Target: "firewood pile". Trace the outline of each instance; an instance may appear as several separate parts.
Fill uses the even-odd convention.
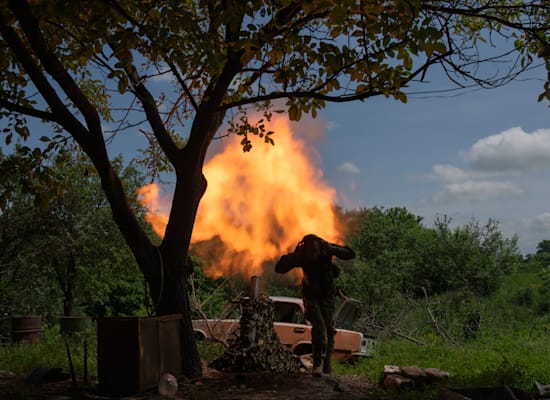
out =
[[[434,368],[421,368],[415,365],[407,366],[403,366],[385,365],[382,382],[382,386],[387,389],[391,389],[412,388],[444,380],[450,378],[451,374],[449,372]]]
[[[272,301],[263,295],[256,298],[244,298],[240,300],[241,311],[240,330],[238,338],[224,353],[221,357],[213,361],[210,366],[219,370],[231,372],[275,372],[280,373],[298,371],[302,366],[300,359],[281,343],[274,328],[274,309]]]

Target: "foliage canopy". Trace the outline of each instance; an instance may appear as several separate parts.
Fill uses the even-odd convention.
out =
[[[112,219],[111,211],[102,191],[99,180],[91,165],[64,151],[48,161],[52,179],[66,183],[58,186],[57,198],[43,202],[48,196],[42,196],[41,186],[36,186],[34,191],[27,191],[24,184],[14,184],[11,200],[0,217],[0,316],[38,314],[48,317],[88,313],[95,317],[110,315],[133,315],[145,312],[143,281],[132,256]],[[143,184],[143,177],[131,165],[123,168],[121,159],[116,159],[114,164],[128,187],[137,188]],[[24,150],[19,150],[9,158],[24,156]],[[141,213],[134,197],[133,205]]]

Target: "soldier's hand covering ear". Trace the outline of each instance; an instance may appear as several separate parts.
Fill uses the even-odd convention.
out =
[[[296,245],[294,252],[294,253],[298,255],[303,254],[304,250],[304,243],[305,242],[301,241]]]

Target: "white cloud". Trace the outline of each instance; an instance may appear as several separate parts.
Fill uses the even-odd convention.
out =
[[[488,172],[490,171],[467,170],[463,169],[447,164],[435,164],[432,168],[433,174],[436,178],[446,183],[462,182],[472,180],[476,181],[483,180],[493,180],[497,178],[508,177],[511,175],[516,175],[509,172],[496,171]]]
[[[351,162],[345,162],[339,166],[338,169],[340,171],[353,174],[359,174],[360,172],[360,170],[358,166]]]
[[[489,181],[479,181],[467,180],[469,181],[451,183],[445,184],[442,190],[434,196],[434,201],[439,202],[446,202],[455,200],[478,201],[484,201],[496,197],[508,195],[518,195],[523,193],[523,190],[518,186],[511,182]]]
[[[516,183],[509,180],[514,176],[538,168],[550,168],[550,129],[540,129],[530,133],[524,132],[521,128],[515,127],[479,140],[462,156],[469,165],[469,169],[464,169],[446,164],[437,164],[432,167],[432,171],[436,178],[441,181],[442,187],[434,197],[435,202],[464,201],[484,201],[502,196],[515,196],[523,194],[524,190]]]
[[[519,127],[514,127],[497,134],[489,136],[478,141],[464,155],[464,159],[468,162],[476,169],[484,171],[524,171],[539,168],[550,168],[550,129],[540,129],[528,134]]]
[[[436,177],[446,182],[453,182],[462,181],[466,180],[470,178],[470,174],[462,169],[446,164],[437,164],[432,167],[432,171],[435,173]]]
[[[549,232],[550,230],[550,212],[545,212],[535,216],[531,222],[532,229],[538,232]]]

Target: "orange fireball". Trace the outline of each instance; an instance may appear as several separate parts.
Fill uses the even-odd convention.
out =
[[[200,204],[193,233],[192,244],[216,238],[218,244],[213,251],[209,251],[205,273],[213,277],[241,274],[245,277],[261,274],[264,263],[278,259],[281,255],[293,250],[297,242],[307,233],[314,233],[330,241],[338,242],[339,234],[333,209],[336,198],[336,191],[323,181],[323,171],[317,166],[309,155],[312,148],[292,132],[288,119],[274,116],[267,129],[274,131],[275,146],[263,143],[263,139],[256,139],[252,151],[243,153],[239,136],[233,135],[228,137],[223,150],[211,158],[204,166],[204,173],[208,182],[208,188]],[[167,214],[148,218],[157,233],[164,232]],[[159,193],[149,187],[144,193],[158,196],[146,201],[152,213],[162,208],[158,206]]]

